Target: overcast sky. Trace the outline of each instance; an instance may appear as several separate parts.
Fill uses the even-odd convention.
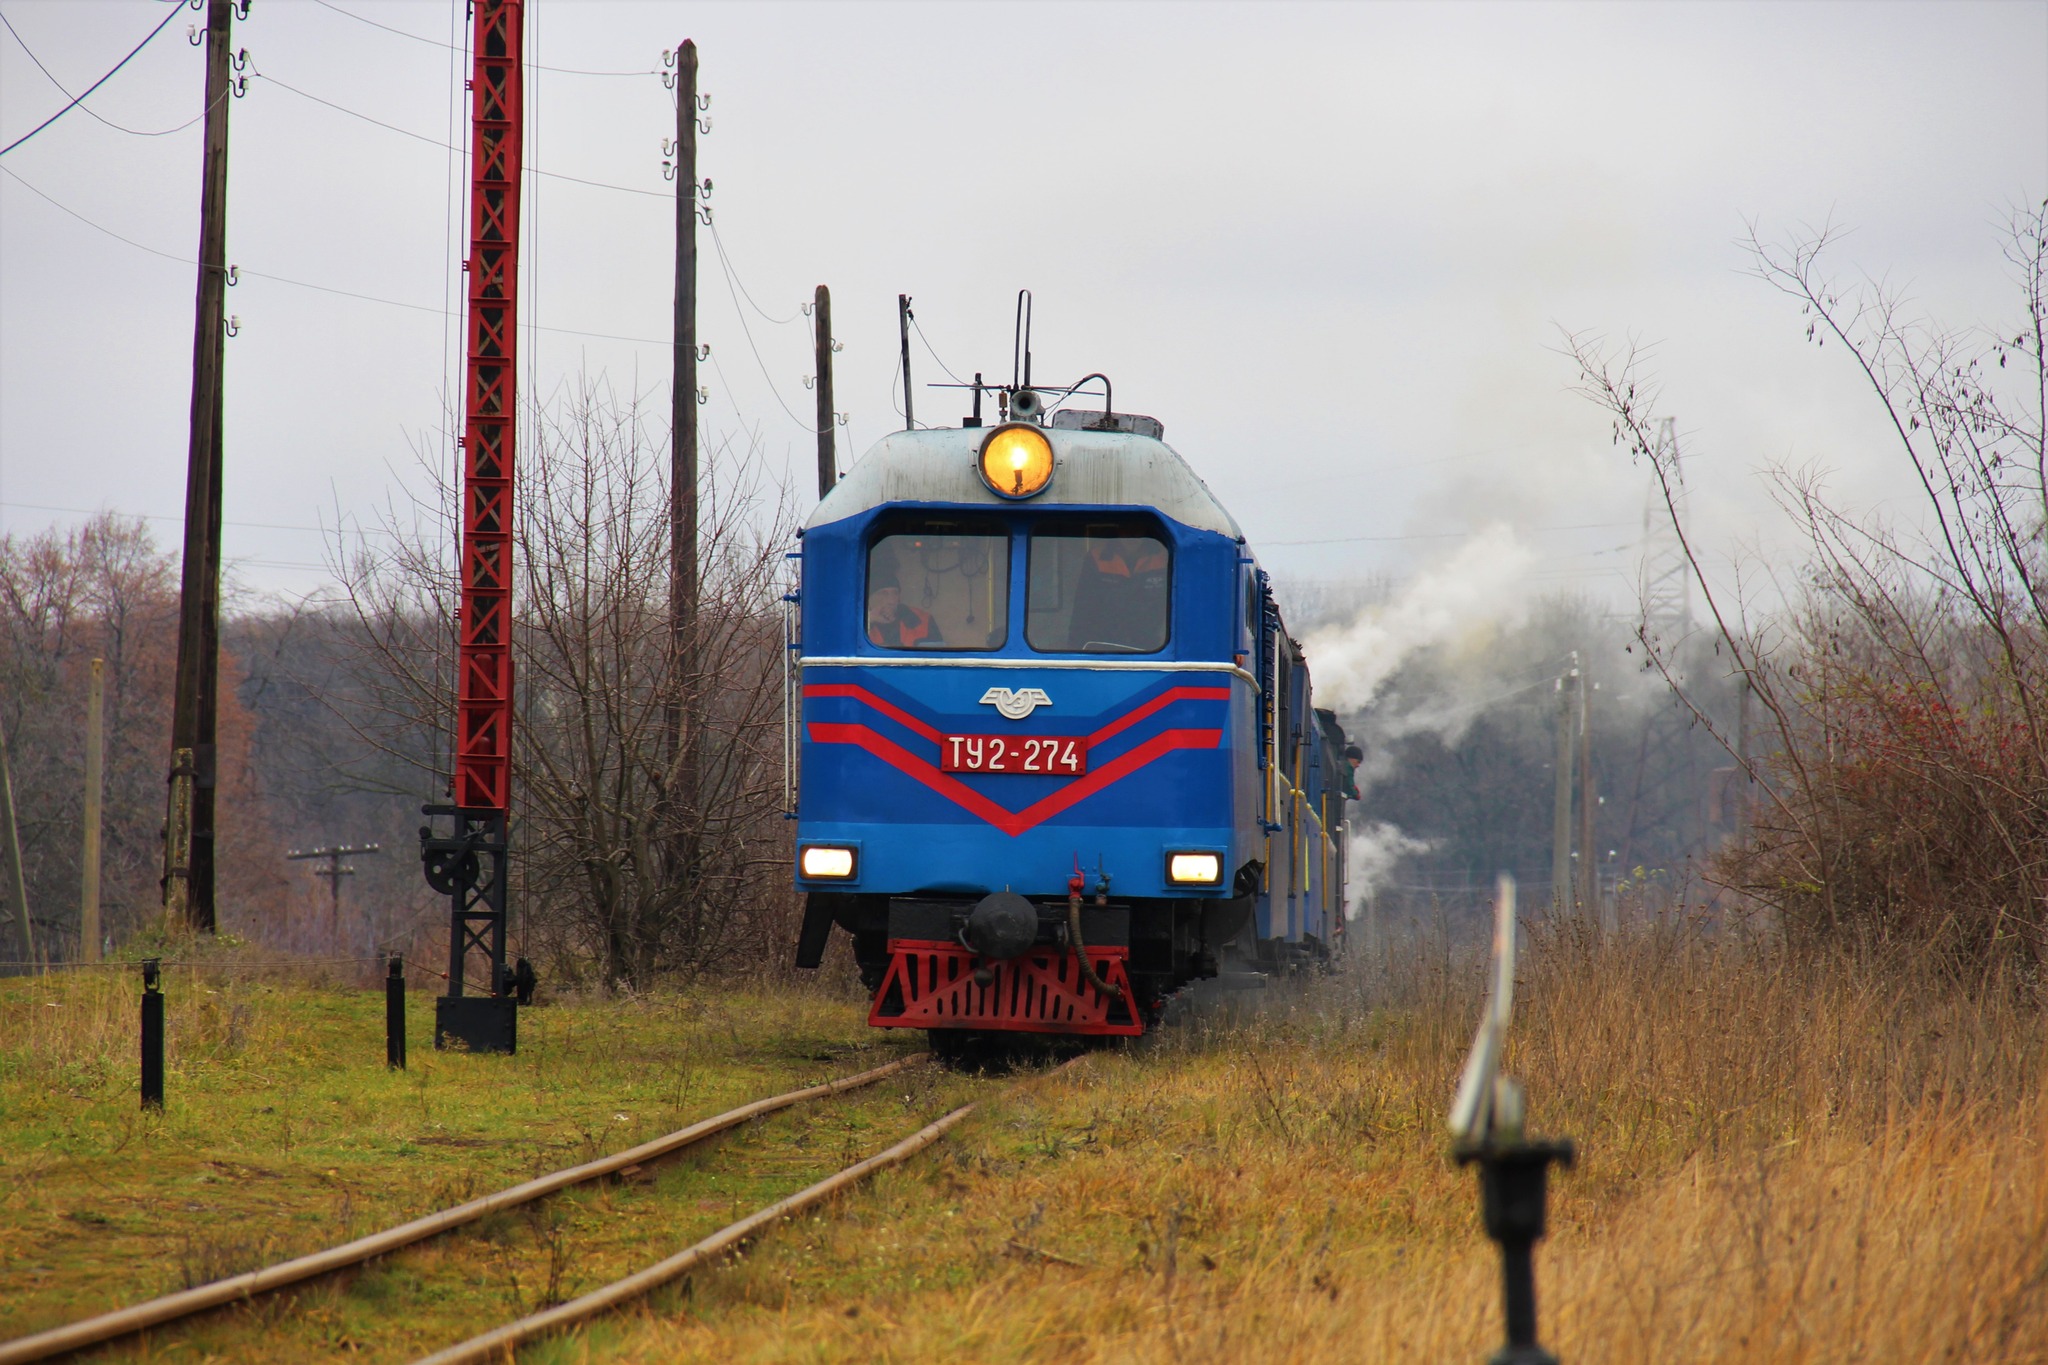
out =
[[[1947,323],[1998,323],[2014,303],[1994,233],[2008,206],[2048,195],[2048,4],[592,4],[528,0],[528,162],[545,173],[527,191],[527,343],[544,393],[587,372],[666,411],[673,209],[661,164],[674,106],[658,77],[663,49],[696,39],[713,130],[700,144],[720,244],[758,312],[735,300],[707,233],[701,283],[710,429],[752,432],[805,506],[813,483],[806,303],[820,281],[833,288],[840,400],[855,452],[895,425],[895,295],[908,292],[935,355],[957,373],[1007,374],[1014,291],[1035,290],[1037,376],[1111,375],[1119,408],[1154,414],[1280,572],[1331,580],[1416,569],[1492,519],[1505,519],[1538,550],[1538,576],[1626,601],[1646,488],[1554,350],[1560,326],[1655,341],[1669,409],[1684,430],[1698,525],[1710,544],[1770,533],[1757,471],[1774,461],[1826,465],[1846,500],[1872,506],[1903,491],[1884,438],[1839,354],[1805,345],[1797,308],[1742,273],[1745,222],[1777,237],[1826,220],[1850,226],[1839,264],[1885,274]],[[227,355],[226,550],[246,588],[297,595],[323,582],[320,527],[363,518],[422,482],[412,451],[434,449],[460,336],[452,318],[464,169],[439,143],[463,140],[461,3],[259,0],[235,35],[257,77],[233,107],[228,256],[241,270]],[[0,529],[23,532],[100,507],[146,516],[174,547],[186,456],[201,129],[137,137],[77,110],[0,160]],[[151,0],[0,0],[0,146],[65,103],[22,44],[74,93],[115,64],[166,12]],[[149,134],[197,119],[205,76],[189,10],[85,105],[110,123]],[[920,387],[919,417],[956,422],[963,399]],[[915,379],[945,378],[919,342]]]

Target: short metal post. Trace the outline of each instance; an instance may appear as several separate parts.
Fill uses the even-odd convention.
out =
[[[164,997],[159,987],[160,959],[150,958],[143,961],[144,990],[141,1001],[141,1072],[140,1083],[142,1108],[160,1110],[164,1108]]]
[[[406,1055],[405,980],[402,955],[394,954],[389,958],[386,992],[387,1066],[394,1069],[406,1069]]]
[[[1548,1168],[1554,1163],[1571,1166],[1576,1153],[1570,1140],[1549,1141],[1508,1140],[1458,1154],[1459,1162],[1479,1164],[1483,1223],[1488,1234],[1501,1247],[1506,1335],[1505,1346],[1490,1358],[1490,1365],[1557,1365],[1557,1358],[1539,1346],[1532,1249],[1546,1232]]]

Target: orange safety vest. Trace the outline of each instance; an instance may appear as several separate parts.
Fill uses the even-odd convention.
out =
[[[1164,549],[1140,554],[1135,564],[1128,561],[1124,548],[1112,545],[1102,544],[1091,547],[1091,557],[1096,569],[1105,576],[1131,578],[1139,574],[1163,572],[1168,568],[1168,555]]]
[[[872,643],[883,647],[914,648],[931,634],[931,617],[920,609],[906,603],[899,605],[897,619],[892,622],[871,622],[868,633]],[[892,633],[896,638],[888,638]]]

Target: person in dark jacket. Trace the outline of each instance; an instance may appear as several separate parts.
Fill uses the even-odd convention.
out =
[[[1147,652],[1159,649],[1165,643],[1169,609],[1168,592],[1169,555],[1164,544],[1147,536],[1093,538],[1077,585],[1070,634],[1070,647],[1081,650],[1100,649]]]
[[[1357,785],[1355,774],[1363,759],[1362,749],[1356,744],[1346,745],[1344,753],[1345,763],[1340,775],[1342,792],[1346,799],[1357,800],[1362,799],[1360,790]]]
[[[928,613],[902,601],[900,587],[893,574],[875,573],[870,577],[867,624],[869,640],[878,646],[907,649],[934,647],[941,642],[934,636],[932,619]]]

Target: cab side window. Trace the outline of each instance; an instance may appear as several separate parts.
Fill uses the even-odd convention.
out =
[[[869,547],[865,592],[865,630],[870,643],[883,648],[910,650],[986,650],[1001,647],[1007,636],[1009,538],[1001,524],[927,518],[916,523],[888,525]]]
[[[1087,520],[1043,522],[1031,535],[1027,603],[1027,639],[1033,649],[1046,652],[1153,653],[1166,646],[1171,614],[1171,551],[1157,524],[1139,519]]]

